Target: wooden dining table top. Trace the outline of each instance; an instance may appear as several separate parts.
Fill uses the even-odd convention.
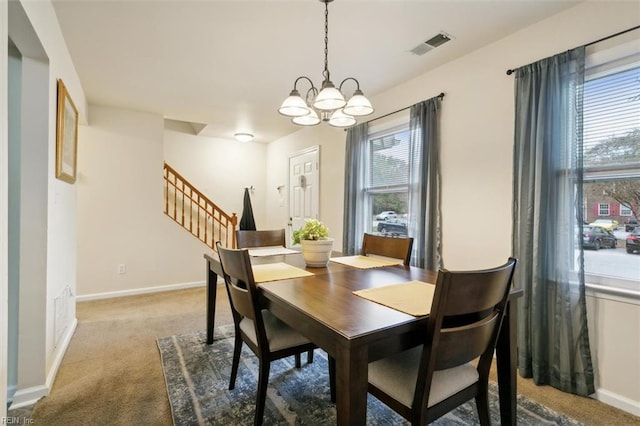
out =
[[[367,269],[360,269],[330,261],[326,267],[320,268],[305,267],[301,254],[286,255],[285,262],[315,274],[310,276],[260,283],[258,287],[266,299],[286,303],[297,308],[306,315],[344,338],[355,342],[360,339],[366,339],[374,333],[387,328],[418,321],[425,322],[427,317],[416,317],[382,305],[353,294],[354,291],[379,287],[416,280],[435,284],[436,273],[418,268],[401,265]],[[275,259],[255,258],[251,261],[257,264],[276,261]]]

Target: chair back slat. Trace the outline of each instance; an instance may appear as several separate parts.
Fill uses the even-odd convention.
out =
[[[277,230],[237,230],[236,233],[237,244],[238,248],[262,247],[277,246],[286,246],[285,229],[279,229]]]
[[[409,265],[411,257],[411,253],[413,244],[413,238],[409,237],[390,237],[364,233],[361,255],[365,256],[370,255],[377,255],[397,259],[401,259],[405,265]]]
[[[447,297],[440,309],[443,309],[442,313],[446,316],[464,315],[466,314],[488,310],[494,307],[504,298],[505,292],[510,283],[511,268],[507,264],[495,269],[470,272],[458,272],[447,274],[446,279],[449,281]]]
[[[241,316],[249,318],[253,320],[255,319],[255,314],[250,296],[248,290],[240,287],[239,283],[232,283],[227,284],[230,298],[232,306]]]
[[[218,252],[224,274],[225,284],[227,288],[232,308],[243,317],[247,317],[253,320],[256,318],[257,302],[255,283],[251,267],[248,251],[245,249],[240,250],[228,249],[218,246]]]
[[[493,312],[490,316],[479,321],[465,326],[445,329],[441,331],[434,370],[439,370],[451,368],[471,361],[479,357],[486,349],[490,343],[496,323],[500,318],[498,312]]]

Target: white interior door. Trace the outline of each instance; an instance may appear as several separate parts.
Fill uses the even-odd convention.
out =
[[[306,219],[319,219],[319,145],[295,154],[289,158],[289,219],[290,232],[300,228],[304,223]]]

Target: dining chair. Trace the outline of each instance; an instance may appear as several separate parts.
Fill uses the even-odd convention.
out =
[[[393,237],[383,236],[365,233],[363,239],[361,254],[362,256],[375,255],[404,260],[403,261],[404,265],[409,265],[411,257],[411,253],[413,244],[413,237]]]
[[[504,265],[486,270],[455,272],[444,270],[438,272],[434,298],[427,324],[424,344],[369,364],[368,373],[368,391],[414,425],[423,425],[431,422],[471,399],[475,398],[480,424],[489,426],[488,377],[498,335],[511,288],[516,259],[510,258]]]
[[[288,326],[269,311],[261,307],[247,249],[226,249],[217,242],[217,249],[224,277],[225,284],[230,301],[235,331],[234,352],[229,387],[229,391],[234,389],[240,358],[243,343],[247,345],[259,359],[258,389],[256,399],[256,408],[254,420],[255,425],[262,424],[271,361],[294,355],[296,368],[301,368],[300,353],[311,351],[317,347],[296,331]]]
[[[286,247],[286,242],[285,229],[277,229],[275,230],[236,230],[236,236],[237,246],[239,249],[256,247],[264,247],[279,246]],[[307,362],[312,364],[314,351],[310,350],[307,354]]]
[[[284,229],[279,229],[275,230],[236,230],[236,235],[237,247],[241,249],[244,248],[278,246],[286,246],[285,231]]]

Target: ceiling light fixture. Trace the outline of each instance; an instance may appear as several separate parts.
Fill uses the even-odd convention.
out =
[[[320,92],[314,85],[311,79],[305,76],[300,76],[295,80],[293,89],[277,111],[281,114],[292,118],[293,123],[304,126],[318,125],[322,120],[335,127],[348,127],[356,123],[356,116],[364,116],[375,112],[370,102],[364,95],[360,88],[358,80],[352,77],[348,77],[341,82],[337,89],[331,81],[328,66],[328,4],[334,0],[318,0],[325,4],[324,70],[322,74],[324,78]],[[347,102],[342,92],[343,85],[350,80],[355,81],[356,89],[351,98]],[[311,86],[303,99],[297,89],[297,85],[300,80],[307,80]]]
[[[235,133],[234,135],[235,139],[239,141],[240,142],[248,142],[252,140],[253,140],[254,136],[253,134],[247,133]]]

